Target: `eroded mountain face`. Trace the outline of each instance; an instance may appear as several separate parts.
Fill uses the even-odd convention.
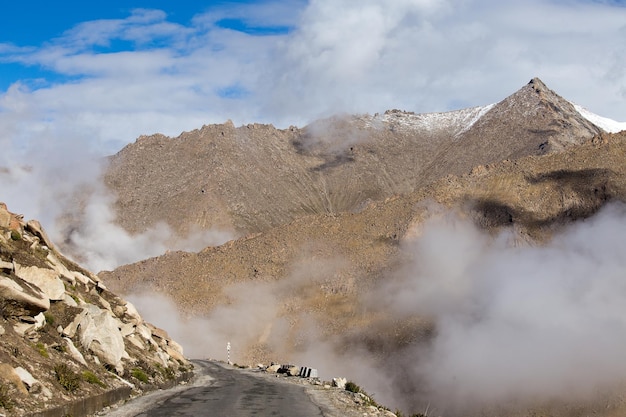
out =
[[[389,111],[383,115],[338,117],[316,122],[304,128],[277,129],[270,125],[253,124],[236,128],[232,123],[209,126],[171,138],[160,135],[142,137],[111,158],[105,181],[117,197],[117,222],[132,233],[141,232],[162,220],[183,235],[197,229],[232,229],[237,236],[264,231],[309,214],[334,214],[359,211],[370,202],[413,191],[447,175],[463,175],[476,166],[531,155],[538,155],[589,139],[601,131],[576,112],[571,104],[546,87],[539,79],[533,79],[528,85],[496,105],[447,113],[417,115],[400,111]]]
[[[0,407],[13,416],[31,415],[42,410],[65,407],[66,413],[71,411],[75,401],[86,399],[86,410],[96,411],[105,404],[127,398],[133,390],[140,391],[149,387],[171,383],[191,370],[191,364],[184,358],[182,347],[161,330],[144,321],[133,305],[109,290],[97,276],[68,260],[57,251],[37,221],[26,222],[19,216],[9,212],[4,204],[0,204]]]

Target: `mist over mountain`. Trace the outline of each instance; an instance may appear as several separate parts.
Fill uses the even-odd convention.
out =
[[[445,113],[419,114],[396,110],[374,115],[341,115],[300,128],[276,129],[270,125],[212,125],[171,138],[160,135],[141,137],[110,158],[104,178],[116,201],[111,223],[141,240],[162,229],[167,240],[193,235],[230,242],[196,251],[174,251],[100,273],[107,284],[151,312],[150,321],[164,320],[192,355],[221,357],[225,341],[233,342],[238,362],[251,363],[280,359],[316,365],[327,379],[337,373],[360,380],[379,400],[411,410],[425,409],[429,404],[441,415],[465,415],[469,412],[514,415],[530,409],[549,415],[568,415],[573,403],[581,410],[607,415],[623,409],[619,397],[624,371],[614,364],[623,362],[618,339],[608,345],[583,342],[623,332],[619,306],[626,296],[621,290],[620,228],[624,220],[626,136],[607,133],[619,123],[592,123],[600,119],[561,97],[535,78],[531,82],[497,104]],[[89,222],[74,221],[73,236],[88,236]],[[86,256],[70,237],[65,247],[79,256]],[[155,302],[168,308],[152,309]]]

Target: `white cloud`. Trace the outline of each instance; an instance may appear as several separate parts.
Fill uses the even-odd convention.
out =
[[[235,123],[266,122],[281,126],[302,125],[318,117],[339,112],[378,112],[393,108],[425,112],[488,104],[504,98],[537,75],[553,89],[596,114],[620,120],[626,112],[626,73],[624,69],[626,8],[597,2],[535,0],[527,2],[416,0],[367,0],[362,2],[319,0],[307,2],[268,2],[249,5],[231,4],[204,10],[186,25],[170,22],[163,11],[138,9],[124,19],[88,21],[69,29],[60,37],[39,46],[0,44],[0,61],[36,66],[58,74],[59,78],[19,80],[0,94],[0,140],[5,150],[0,158],[0,166],[29,165],[31,160],[50,161],[47,143],[73,143],[81,152],[68,151],[59,156],[66,166],[84,166],[85,151],[90,156],[112,154],[140,135],[158,132],[174,136],[185,130],[232,119]],[[30,217],[45,211],[16,184],[4,185],[0,199]],[[252,28],[292,27],[289,32],[255,35],[218,26],[225,19],[238,19]],[[30,179],[28,195],[39,195],[37,181]],[[88,174],[74,172],[74,177],[89,183]],[[120,43],[127,48],[122,51],[106,49]],[[55,185],[45,181],[38,186],[54,189]],[[66,184],[77,184],[70,178]]]

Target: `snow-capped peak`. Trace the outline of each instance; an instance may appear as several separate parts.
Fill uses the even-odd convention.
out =
[[[579,113],[581,115],[589,121],[602,129],[607,132],[612,133],[616,133],[621,131],[626,130],[626,122],[618,122],[614,120],[600,116],[589,111],[583,107],[573,103],[572,104]]]

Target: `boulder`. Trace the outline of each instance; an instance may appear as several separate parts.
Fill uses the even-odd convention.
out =
[[[39,329],[44,327],[46,323],[46,319],[44,314],[42,313],[37,314],[39,315],[34,316],[35,328],[35,329]]]
[[[66,344],[69,353],[72,358],[84,365],[87,366],[87,364],[83,356],[77,348],[76,348],[71,339],[70,339],[66,337],[63,338]]]
[[[48,263],[53,269],[57,271],[61,278],[67,280],[71,285],[75,285],[76,281],[75,277],[73,272],[68,269],[52,252],[49,252],[46,259],[47,259]]]
[[[128,301],[125,305],[126,309],[126,314],[132,319],[135,324],[139,324],[143,322],[142,318],[133,304],[129,302]]]
[[[28,371],[21,367],[19,367],[14,369],[15,372],[19,377],[22,382],[27,388],[30,392],[31,387],[32,387],[38,382]]]
[[[345,389],[347,383],[347,379],[345,378],[337,377],[339,378],[333,378],[332,381],[332,385],[341,389]]]
[[[80,322],[78,326],[78,333],[81,345],[90,351],[104,362],[115,367],[118,371],[123,370],[121,363],[121,359],[128,356],[126,352],[123,338],[118,326],[119,322],[114,318],[110,312],[88,304],[82,313],[80,313]]]
[[[39,287],[41,290],[50,300],[57,301],[63,300],[65,295],[65,287],[62,281],[59,277],[59,273],[53,269],[41,268],[34,266],[22,266],[16,263],[15,266],[15,274],[22,279]]]
[[[186,361],[186,360],[183,354],[177,350],[172,348],[168,345],[165,349],[165,352],[171,357],[176,360],[181,361]]]
[[[79,325],[83,317],[79,314],[74,317],[74,320],[63,329],[62,334],[72,339],[75,335]]]
[[[87,285],[89,283],[93,281],[87,276],[79,272],[75,271],[71,271],[74,278],[79,281],[83,284]]]
[[[8,228],[11,221],[11,213],[9,212],[5,203],[0,203],[0,227],[7,228]]]
[[[146,350],[146,346],[139,337],[135,334],[128,335],[125,339],[138,348],[142,350]]]
[[[126,338],[126,337],[135,333],[135,325],[131,323],[121,323],[119,327],[122,337]]]
[[[28,394],[28,392],[22,381],[20,377],[16,372],[14,368],[8,364],[0,363],[0,378],[8,382],[13,383],[19,392],[23,394]]]
[[[280,365],[276,364],[275,364],[268,366],[265,371],[268,373],[277,373],[280,368]]]
[[[41,242],[50,248],[54,248],[52,242],[42,227],[38,220],[31,220],[26,223],[26,229],[39,238]]]
[[[62,302],[71,307],[77,307],[78,305],[78,304],[74,298],[68,294],[66,293]]]
[[[13,263],[11,262],[4,261],[0,260],[0,269],[2,269],[11,272],[9,271],[13,271]]]
[[[50,299],[37,287],[19,278],[13,279],[0,275],[0,310],[4,317],[33,316],[50,309]]]

